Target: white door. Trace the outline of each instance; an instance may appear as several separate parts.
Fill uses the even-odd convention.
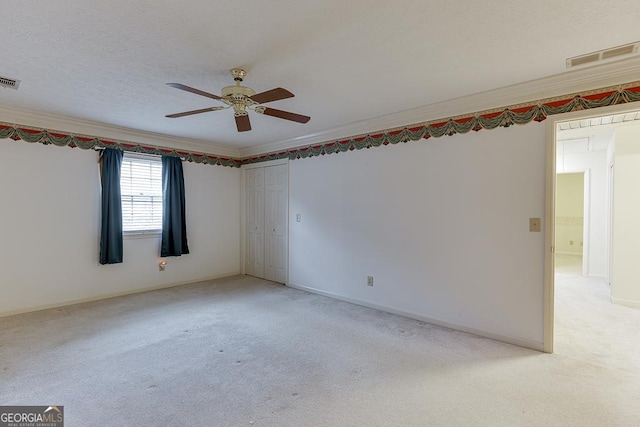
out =
[[[246,274],[262,278],[264,278],[264,168],[256,168],[245,170],[245,213],[246,217],[245,264],[245,270]]]
[[[287,238],[288,172],[287,165],[264,167],[265,173],[265,261],[264,278],[270,280],[281,283],[286,283],[287,261]]]

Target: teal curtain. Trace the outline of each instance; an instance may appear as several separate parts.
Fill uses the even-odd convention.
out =
[[[119,150],[106,148],[101,152],[100,157],[101,184],[102,188],[101,203],[101,217],[100,264],[109,264],[122,263],[123,257],[123,236],[121,190],[120,185],[121,166],[123,157],[123,152]]]
[[[177,157],[167,156],[162,156],[162,175],[163,197],[163,225],[162,230],[161,253],[161,257],[172,256],[180,256],[184,254],[189,254],[186,229],[185,200],[185,193],[182,163],[181,159]]]

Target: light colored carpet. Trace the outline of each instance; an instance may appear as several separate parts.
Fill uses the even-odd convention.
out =
[[[624,364],[639,353],[606,360],[589,356],[582,349],[549,355],[458,332],[244,276],[0,319],[0,404],[65,405],[66,426],[477,426],[586,426],[637,425],[640,418],[640,372]],[[561,319],[560,331],[570,323]]]
[[[556,255],[555,311],[555,335],[554,350],[556,354],[587,362],[600,367],[621,370],[636,374],[640,373],[640,310],[616,304],[610,302],[610,289],[603,279],[582,276],[582,257],[566,255]]]

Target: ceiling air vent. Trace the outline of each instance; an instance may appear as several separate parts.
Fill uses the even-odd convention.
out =
[[[640,42],[637,42],[616,47],[570,58],[566,59],[566,66],[569,68],[590,64],[595,65],[595,63],[608,62],[617,59],[623,59],[623,58],[638,54],[640,50]]]
[[[0,87],[16,89],[18,89],[20,82],[19,80],[12,79],[0,76]]]

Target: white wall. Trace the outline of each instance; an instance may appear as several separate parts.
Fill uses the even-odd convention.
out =
[[[583,249],[584,200],[584,173],[571,173],[569,174],[558,174],[556,178],[556,192],[555,253],[561,253],[578,255],[582,255]]]
[[[529,217],[544,217],[545,201],[545,125],[533,123],[524,125],[348,153],[291,161],[290,169],[290,284],[299,287],[445,324],[471,329],[525,343],[541,344],[543,340],[543,299],[544,233],[529,233]],[[374,276],[374,287],[365,286],[368,274]],[[296,213],[301,213],[301,222],[296,222]]]
[[[585,249],[586,263],[586,274],[592,276],[605,277],[607,269],[607,209],[607,176],[608,172],[607,165],[607,147],[610,141],[610,135],[600,136],[598,142],[586,138],[582,141],[559,141],[557,147],[556,170],[558,174],[565,173],[588,172],[585,179],[587,205],[584,219],[586,222],[588,242]]]
[[[621,127],[615,130],[615,146],[613,230],[613,274],[611,288],[612,301],[617,303],[640,306],[640,254],[640,226],[638,222],[640,214],[640,126]]]
[[[0,233],[2,237],[0,248],[0,315],[81,300],[96,299],[100,297],[239,273],[240,169],[184,163],[187,204],[187,227],[190,255],[167,258],[168,264],[165,272],[158,272],[160,238],[124,239],[124,264],[104,265],[98,264],[100,207],[100,185],[96,152],[64,147],[47,146],[3,139],[0,143]]]

